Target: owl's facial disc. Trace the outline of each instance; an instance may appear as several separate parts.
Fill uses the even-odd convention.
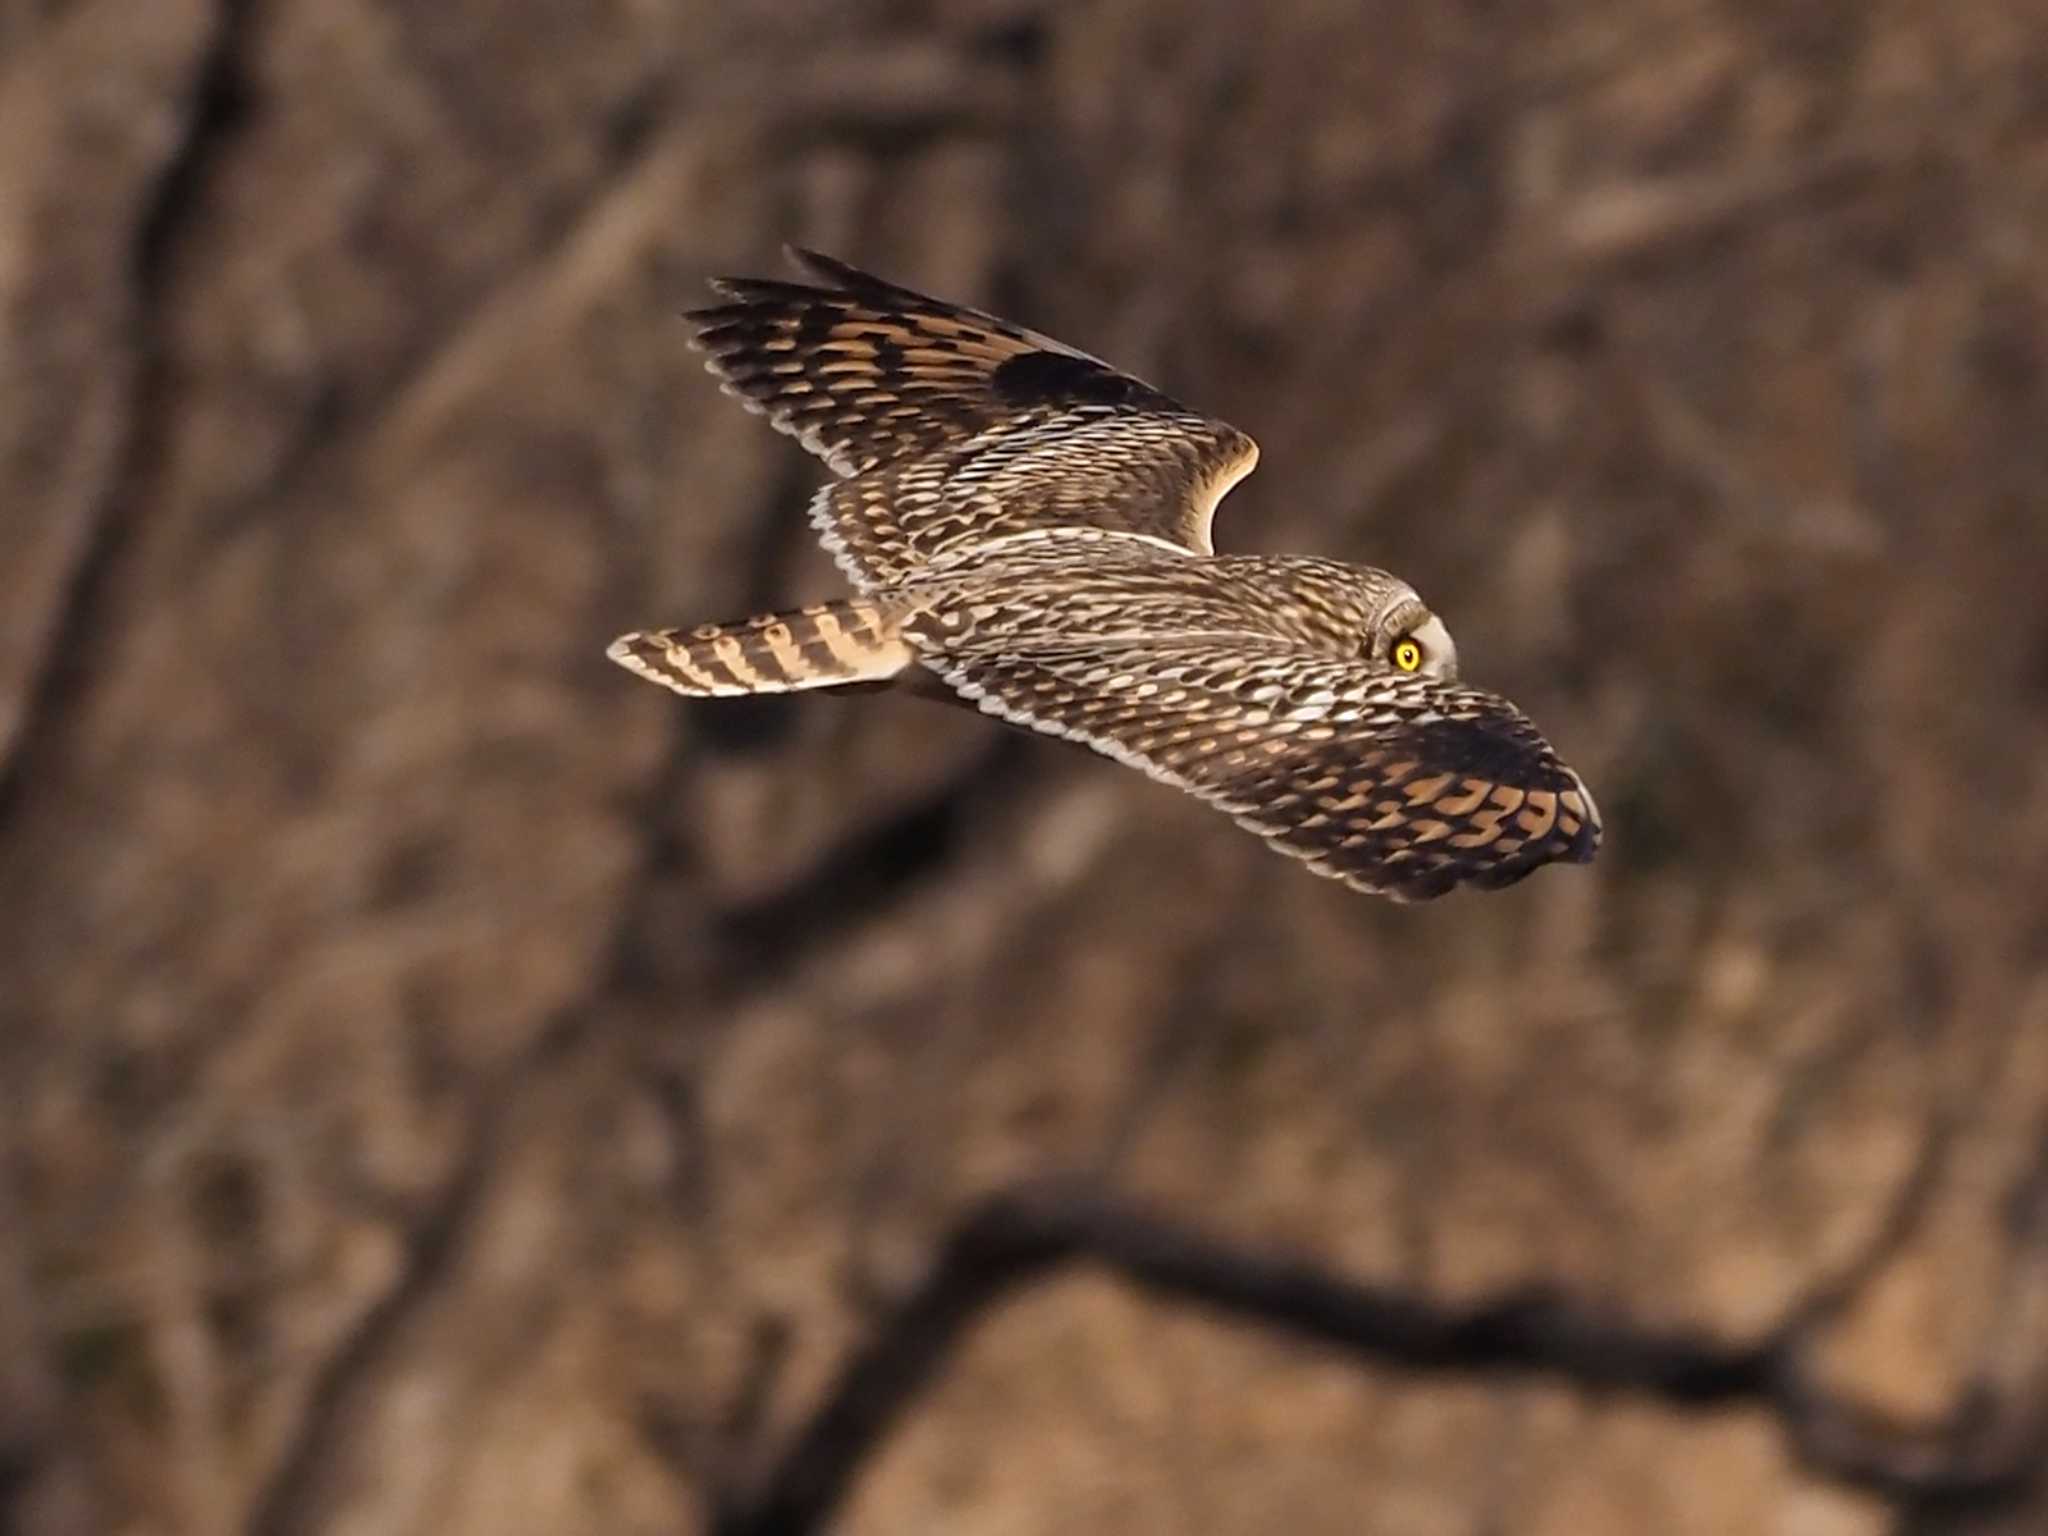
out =
[[[1421,656],[1418,672],[1435,680],[1448,682],[1456,680],[1458,673],[1456,646],[1445,625],[1432,613],[1423,622],[1408,632],[1407,638],[1420,648]]]
[[[1416,597],[1404,588],[1400,598],[1379,617],[1372,652],[1400,672],[1420,675],[1438,681],[1454,681],[1458,675],[1456,646],[1444,624]]]

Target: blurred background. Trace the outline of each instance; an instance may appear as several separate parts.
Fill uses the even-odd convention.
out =
[[[1809,1344],[1827,1389],[1908,1425],[2048,1422],[2048,370],[2048,13],[2007,0],[1128,3],[553,0],[0,0],[0,1530],[28,1533],[621,1533],[701,1530],[720,1491],[756,1478],[974,1198],[1021,1178],[1064,1171],[1228,1241],[1453,1304],[1536,1283],[1644,1323],[1751,1342],[1853,1272]],[[614,633],[807,602],[838,588],[801,515],[819,466],[716,394],[676,317],[715,272],[777,272],[788,239],[1014,317],[1110,358],[1255,434],[1265,457],[1218,519],[1224,549],[1319,552],[1404,573],[1453,626],[1469,676],[1520,701],[1596,788],[1609,823],[1603,858],[1493,894],[1398,909],[1313,878],[1194,803],[1066,748],[893,696],[685,704],[604,661]],[[851,1532],[1857,1533],[2048,1530],[2048,1494],[1904,1500],[1827,1475],[1759,1408],[1696,1415],[1522,1376],[1416,1380],[1074,1272],[986,1317],[861,1474],[836,1527]]]

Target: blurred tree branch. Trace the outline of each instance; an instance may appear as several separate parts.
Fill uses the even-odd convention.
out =
[[[99,620],[109,571],[129,528],[141,490],[157,472],[167,426],[164,399],[174,382],[167,368],[166,330],[183,236],[205,210],[205,192],[246,113],[244,59],[251,24],[251,0],[216,0],[214,16],[191,63],[191,76],[176,107],[176,129],[139,198],[126,239],[129,328],[134,354],[125,382],[125,439],[110,460],[113,466],[93,508],[33,671],[11,718],[0,719],[0,817],[11,815],[39,735],[64,716],[80,680],[90,672],[84,660]]]
[[[1930,1509],[1989,1511],[2037,1492],[2043,1479],[2038,1402],[1969,1400],[1948,1422],[1916,1427],[1834,1394],[1819,1380],[1808,1356],[1817,1331],[1904,1238],[1940,1157],[1927,1157],[1875,1240],[1846,1275],[1822,1286],[1775,1329],[1752,1343],[1721,1340],[1696,1330],[1645,1325],[1553,1290],[1533,1287],[1467,1303],[1441,1302],[1399,1287],[1353,1281],[1296,1258],[1252,1252],[1074,1180],[1033,1181],[988,1197],[956,1225],[929,1274],[849,1361],[821,1404],[751,1489],[721,1498],[712,1525],[719,1536],[786,1536],[823,1527],[862,1466],[935,1377],[970,1326],[1011,1292],[1086,1262],[1162,1299],[1190,1302],[1342,1352],[1362,1365],[1437,1375],[1528,1374],[1595,1392],[1630,1392],[1685,1413],[1759,1407],[1777,1418],[1803,1463],[1826,1478],[1876,1494],[1908,1516]]]

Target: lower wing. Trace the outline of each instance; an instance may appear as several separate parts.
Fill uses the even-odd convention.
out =
[[[1495,694],[1354,662],[1307,655],[1256,637],[1227,636],[1076,651],[928,654],[924,661],[964,697],[1009,722],[1074,740],[1200,797],[1319,873],[1397,900],[1427,899],[1461,885],[1502,888],[1552,861],[1589,862],[1598,848],[1602,826],[1591,794],[1522,712]]]

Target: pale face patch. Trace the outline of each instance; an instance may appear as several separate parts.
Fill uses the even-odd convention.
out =
[[[1411,632],[1413,638],[1423,649],[1423,658],[1420,674],[1438,681],[1455,681],[1458,675],[1457,648],[1442,620],[1432,613],[1426,621]]]

